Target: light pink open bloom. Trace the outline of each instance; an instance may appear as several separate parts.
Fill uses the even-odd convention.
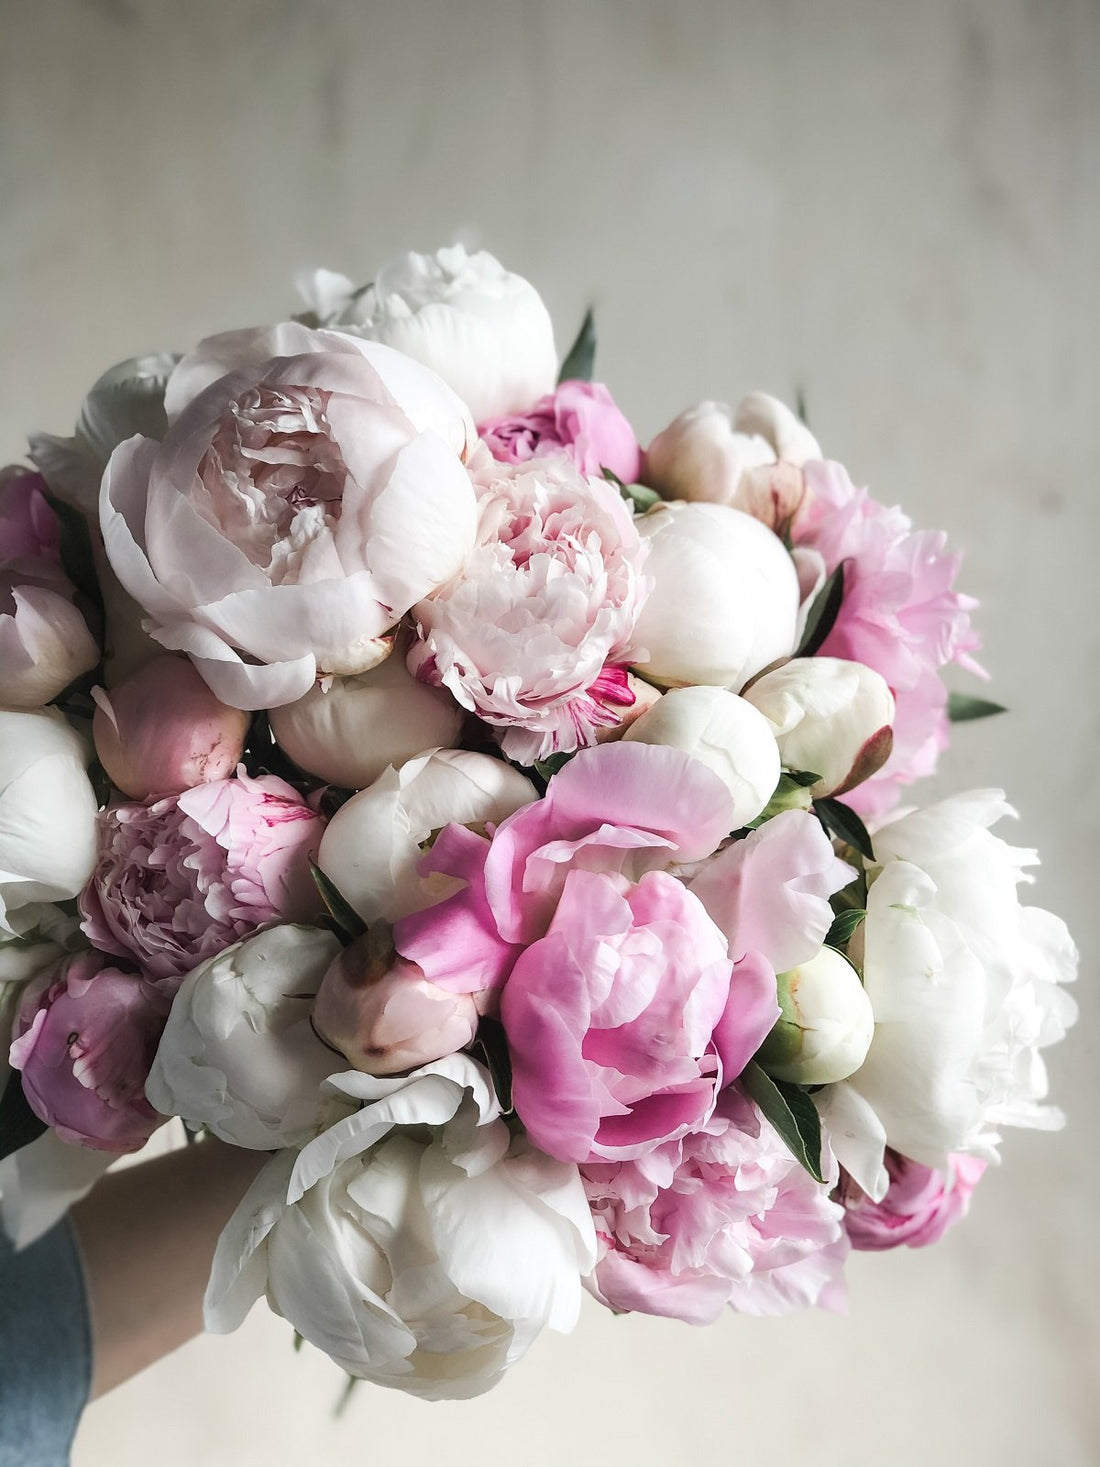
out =
[[[881,818],[896,804],[903,786],[933,772],[948,741],[947,694],[940,672],[951,661],[984,676],[970,655],[981,645],[968,615],[978,603],[953,589],[961,557],[946,553],[944,532],[916,532],[901,509],[885,507],[852,482],[842,464],[821,461],[806,463],[803,469],[810,492],[794,527],[795,545],[820,554],[827,574],[845,561],[845,593],[837,620],[819,651],[824,655],[864,663],[882,675],[896,698],[892,755],[880,771],[844,798],[870,818]]]
[[[285,322],[268,330],[236,332],[210,338],[179,363],[168,382],[165,402],[170,426],[162,442],[135,436],[115,449],[104,476],[100,507],[106,552],[120,581],[149,614],[148,631],[168,649],[187,652],[220,700],[238,708],[273,708],[306,695],[318,674],[355,675],[377,664],[389,648],[383,639],[412,605],[456,574],[473,543],[477,508],[463,460],[475,433],[466,407],[433,372],[386,346]]]
[[[20,998],[9,1062],[22,1072],[23,1091],[32,1110],[68,1143],[121,1154],[139,1149],[162,1120],[145,1098],[145,1083],[166,1021],[176,984],[170,981],[150,982],[138,974],[121,972],[96,951],[85,951],[69,957],[31,981]]]
[[[458,578],[413,608],[418,634],[408,659],[410,669],[423,681],[447,688],[461,705],[495,728],[507,757],[528,765],[554,752],[574,750],[594,743],[598,729],[618,724],[636,697],[628,685],[624,654],[649,587],[642,569],[645,551],[629,510],[615,488],[604,480],[583,477],[565,458],[549,458],[518,465],[495,464],[483,446],[470,461],[480,510],[478,542]]]
[[[778,1017],[774,968],[757,953],[735,954],[699,899],[664,868],[707,856],[729,831],[730,796],[719,776],[681,751],[656,745],[613,744],[580,753],[550,781],[546,797],[503,821],[490,840],[454,826],[442,832],[423,867],[466,879],[463,891],[394,925],[394,946],[432,982],[459,992],[497,991],[512,1064],[514,1105],[535,1145],[562,1160],[633,1157],[706,1124],[720,1086],[740,1073]]]
[[[596,1223],[600,1257],[589,1287],[596,1297],[616,1311],[638,1311],[706,1325],[716,1319],[725,1306],[756,1315],[780,1314],[815,1305],[838,1310],[844,1305],[843,1263],[848,1250],[843,1209],[829,1198],[829,1181],[835,1179],[836,1165],[826,1152],[827,1185],[820,1185],[805,1171],[756,1107],[734,1087],[723,1091],[713,1115],[697,1131],[632,1160],[614,1164],[586,1163],[580,1168]]]
[[[637,481],[641,454],[633,431],[604,384],[567,379],[527,411],[482,423],[478,429],[497,462],[520,465],[532,459],[560,454],[570,460],[581,473],[598,477],[606,468],[627,484]]]
[[[241,938],[274,921],[305,921],[317,914],[318,900],[307,863],[320,841],[322,822],[289,785],[274,776],[248,777],[241,769],[235,778],[212,781],[148,804],[132,803],[109,806],[99,816],[99,851],[92,877],[80,897],[84,931],[97,949],[133,960],[154,977],[180,976]]]

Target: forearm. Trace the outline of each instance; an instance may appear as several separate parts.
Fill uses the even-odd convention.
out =
[[[86,1275],[93,1340],[92,1398],[102,1395],[202,1331],[202,1301],[219,1233],[268,1157],[265,1153],[243,1150],[211,1139],[109,1175],[71,1212]]]

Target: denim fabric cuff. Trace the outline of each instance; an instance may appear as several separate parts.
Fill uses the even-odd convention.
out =
[[[67,1218],[34,1244],[17,1253],[0,1229],[0,1467],[68,1467],[73,1438],[91,1387],[91,1334],[83,1269],[73,1231]]]

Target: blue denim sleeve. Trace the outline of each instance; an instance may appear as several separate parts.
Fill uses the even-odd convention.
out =
[[[91,1386],[91,1334],[83,1272],[73,1232],[66,1219],[31,1247],[15,1253],[0,1228],[0,1467],[68,1467],[72,1441]]]

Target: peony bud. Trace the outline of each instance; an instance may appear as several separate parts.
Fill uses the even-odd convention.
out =
[[[820,460],[822,456],[820,445],[801,419],[780,400],[768,394],[758,391],[747,394],[739,403],[735,415],[735,428],[741,434],[757,435],[767,442],[777,460],[800,467],[809,460]]]
[[[743,398],[732,418],[728,406],[708,401],[684,412],[654,439],[646,453],[645,482],[668,499],[713,502],[733,507],[754,516],[780,535],[787,530],[807,497],[807,486],[800,466],[809,459],[821,458],[819,445],[802,422],[783,403],[761,392]]]
[[[856,969],[838,950],[824,945],[811,960],[776,977],[781,1016],[755,1058],[774,1079],[799,1084],[829,1084],[845,1079],[862,1066],[874,1034],[874,1018],[871,1005]]]
[[[890,754],[895,707],[893,695],[882,676],[864,664],[826,657],[797,658],[757,679],[743,694],[772,724],[785,768],[815,772],[821,777],[810,789],[814,798],[847,792],[875,772]]]
[[[106,694],[98,692],[92,731],[97,753],[108,776],[123,793],[136,800],[181,793],[200,784],[229,777],[240,760],[251,715],[221,703],[188,659],[164,654],[146,663]]]
[[[707,684],[739,691],[751,677],[794,649],[800,595],[795,567],[781,540],[756,519],[728,506],[708,503],[671,503],[658,506],[637,520],[638,530],[650,547],[645,569],[653,585],[636,623],[631,644],[640,650],[635,660],[646,678],[665,686]]]
[[[320,1038],[342,1053],[353,1068],[378,1076],[393,1075],[438,1060],[469,1045],[477,1032],[478,1016],[473,995],[450,992],[429,981],[418,966],[397,956],[392,943],[392,929],[381,923],[346,948],[328,968],[313,1006],[313,1025]]]
[[[368,672],[315,685],[303,698],[270,712],[271,729],[279,745],[299,767],[342,788],[359,790],[374,782],[390,764],[399,764],[431,748],[453,746],[458,740],[464,712],[449,694],[417,680],[406,668],[404,657],[397,652]]]
[[[703,501],[734,505],[743,475],[752,468],[775,463],[775,454],[764,437],[734,431],[729,406],[711,401],[706,401],[682,413],[652,440],[645,454],[643,481],[669,500]]]
[[[713,770],[728,787],[734,800],[731,829],[741,828],[761,814],[776,788],[780,773],[780,754],[769,721],[746,700],[722,688],[697,686],[671,690],[630,726],[624,736],[626,740],[665,745],[684,750]]]

